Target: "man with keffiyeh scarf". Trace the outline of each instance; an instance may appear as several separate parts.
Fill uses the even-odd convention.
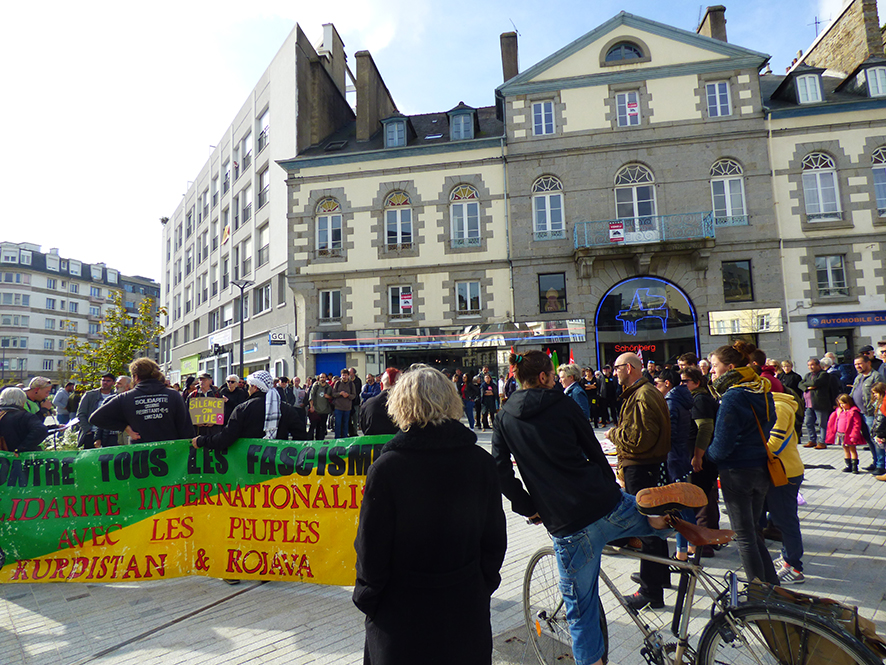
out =
[[[261,370],[251,374],[247,379],[249,398],[234,409],[229,420],[220,432],[196,437],[192,441],[193,448],[201,448],[226,449],[241,438],[261,438],[285,440],[289,439],[302,440],[307,439],[304,424],[294,407],[280,400],[279,392],[273,389],[273,378],[268,371]]]

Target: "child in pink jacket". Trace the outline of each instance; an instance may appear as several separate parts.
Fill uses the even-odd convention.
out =
[[[826,440],[827,445],[836,443],[843,446],[845,466],[843,472],[859,474],[857,446],[866,444],[863,432],[863,422],[861,413],[849,394],[841,394],[836,399],[837,408],[831,415],[828,422]]]

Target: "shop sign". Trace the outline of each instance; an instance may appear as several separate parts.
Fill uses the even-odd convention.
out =
[[[271,346],[280,345],[287,345],[286,333],[280,332],[269,332],[269,343]]]
[[[183,375],[196,374],[199,369],[199,354],[194,355],[182,358],[180,362],[180,370]]]
[[[807,315],[807,326],[814,329],[821,328],[828,328],[847,327],[871,325],[882,325],[886,324],[886,311],[870,311],[866,312],[851,312],[828,314]]]
[[[609,222],[609,236],[610,242],[623,242],[625,238],[624,233],[624,222]]]
[[[402,312],[411,312],[412,306],[412,293],[401,290],[400,295],[400,307]]]

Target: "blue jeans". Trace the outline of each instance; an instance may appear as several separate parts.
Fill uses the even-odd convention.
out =
[[[803,544],[798,514],[798,505],[797,501],[799,490],[804,478],[803,474],[788,479],[788,484],[779,487],[771,486],[766,497],[766,502],[772,521],[782,534],[782,556],[787,563],[797,570],[802,571]]]
[[[884,468],[884,457],[883,459],[884,450],[879,448],[876,444],[871,434],[868,443],[872,456],[872,463],[875,468]],[[874,416],[864,416],[868,431],[870,434],[873,428]]]
[[[475,429],[475,405],[474,400],[463,400],[465,416],[468,422],[471,430]]]
[[[771,481],[766,464],[757,467],[730,469],[720,468],[720,486],[723,499],[732,529],[736,532],[736,541],[738,545],[741,563],[748,580],[758,579],[773,584],[778,584],[777,576],[770,556],[762,538],[758,533],[757,526],[762,514],[764,502],[771,486]]]
[[[829,412],[817,411],[806,407],[804,421],[809,442],[825,444]]]
[[[673,532],[669,529],[657,530],[651,527],[646,516],[638,512],[634,496],[623,493],[621,500],[611,513],[573,534],[562,537],[552,537],[555,554],[558,563],[560,586],[572,639],[573,654],[577,665],[590,665],[601,659],[604,651],[604,642],[600,627],[598,581],[603,547],[610,541],[625,537],[656,537],[665,538]]]
[[[348,431],[348,427],[351,410],[345,411],[336,409],[334,412],[334,435],[336,439],[347,438],[349,433]]]

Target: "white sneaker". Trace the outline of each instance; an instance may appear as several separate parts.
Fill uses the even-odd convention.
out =
[[[786,564],[786,563],[782,554],[778,558],[773,561],[773,564],[776,570],[776,571],[780,571]]]
[[[788,564],[787,564],[777,571],[777,575],[781,584],[801,584],[805,581],[805,577],[802,572],[797,570]]]

